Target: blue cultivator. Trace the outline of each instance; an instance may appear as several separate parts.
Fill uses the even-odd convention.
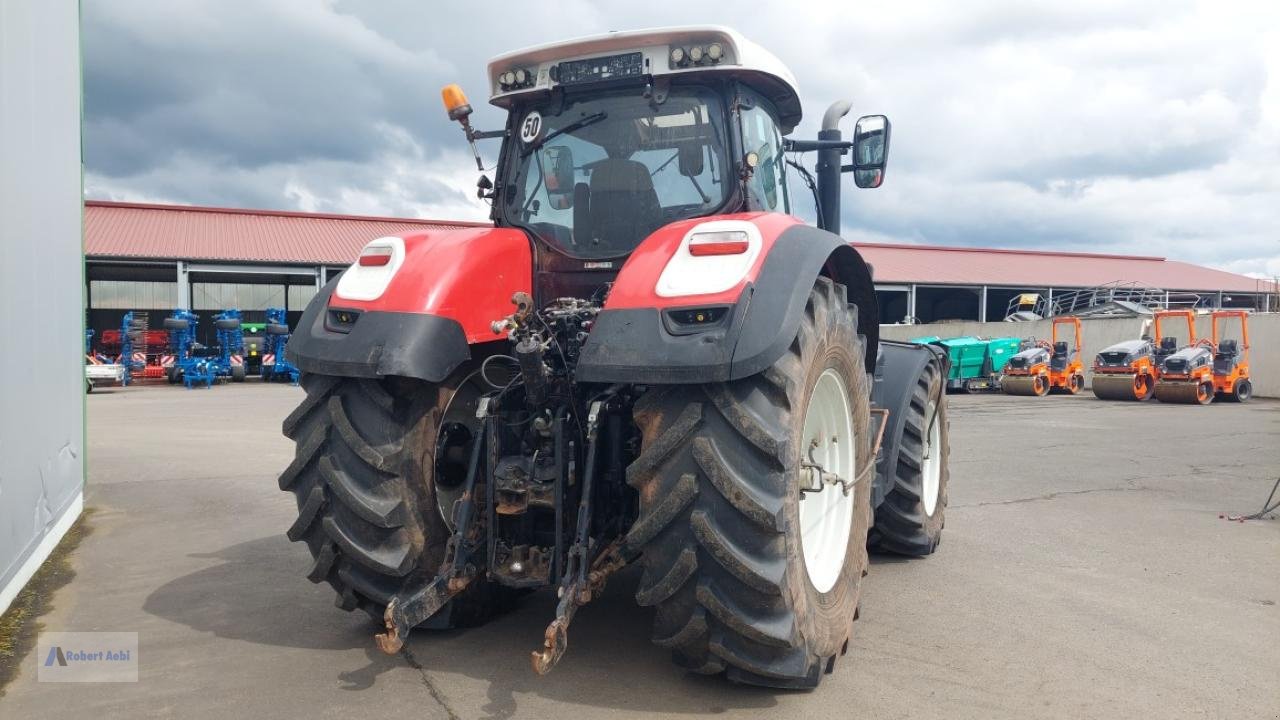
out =
[[[287,381],[295,385],[299,382],[300,370],[286,359],[285,351],[290,335],[285,308],[267,308],[266,340],[262,373],[262,379],[268,381]]]
[[[187,309],[177,309],[163,323],[169,334],[170,350],[174,357],[174,363],[167,371],[167,379],[172,385],[181,382],[189,389],[199,383],[204,383],[206,387],[211,387],[213,380],[209,358],[197,355],[205,348],[196,341],[198,324],[198,316]]]
[[[214,321],[219,351],[216,361],[211,361],[214,374],[219,378],[228,378],[234,382],[244,382],[246,375],[246,369],[243,358],[244,339],[241,326],[242,314],[239,309],[225,309],[214,317]]]

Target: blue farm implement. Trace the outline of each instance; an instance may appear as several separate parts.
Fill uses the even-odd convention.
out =
[[[246,377],[246,369],[243,356],[244,341],[242,327],[242,312],[237,309],[226,309],[214,317],[214,323],[218,347],[217,361],[212,364],[215,377],[229,379],[233,382],[243,382]]]
[[[267,323],[265,327],[266,339],[262,364],[262,380],[267,381],[286,381],[297,385],[301,371],[286,359],[285,351],[290,335],[285,309],[279,308],[268,308],[267,313]]]

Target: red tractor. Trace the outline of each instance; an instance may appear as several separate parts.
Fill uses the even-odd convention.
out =
[[[370,241],[354,264],[313,299],[287,347],[308,395],[282,428],[298,448],[279,485],[297,496],[298,516],[287,535],[312,551],[311,581],[332,584],[342,609],[366,611],[386,623],[377,644],[396,653],[413,627],[478,623],[523,590],[556,587],[560,603],[531,664],[544,674],[561,658],[575,610],[598,595],[608,575],[633,561],[643,568],[636,601],[657,608],[653,636],[683,668],[764,686],[812,688],[848,648],[871,546],[906,555],[929,555],[938,546],[947,494],[946,356],[928,346],[881,341],[871,268],[840,234],[841,173],[851,172],[858,187],[878,187],[884,175],[891,126],[884,116],[862,117],[848,142],[837,127],[851,105],[839,101],[826,112],[817,140],[788,139],[802,115],[795,79],[776,57],[727,28],[699,27],[614,33],[502,55],[488,64],[490,102],[509,113],[503,130],[473,130],[467,100],[456,85],[444,89],[445,105],[470,142],[501,140],[495,178],[480,177],[478,192],[492,203],[492,226],[404,233]],[[800,169],[820,208],[818,228],[792,217],[785,153],[817,152],[816,179]]]

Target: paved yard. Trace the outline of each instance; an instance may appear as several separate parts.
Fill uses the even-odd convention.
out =
[[[515,612],[475,631],[415,634],[404,656],[385,657],[373,649],[371,622],[333,607],[331,590],[303,579],[310,557],[282,535],[294,516],[292,497],[277,490],[275,476],[291,457],[292,445],[279,434],[280,421],[302,396],[297,388],[251,384],[193,391],[165,386],[96,392],[89,397],[89,500],[96,529],[73,558],[79,576],[58,594],[46,629],[138,631],[141,638],[141,682],[115,685],[38,684],[32,656],[0,704],[4,718],[62,717],[575,718],[716,714],[771,718],[1081,718],[1280,717],[1280,521],[1229,523],[1219,513],[1257,510],[1280,469],[1280,402],[1194,407],[1112,404],[1081,398],[952,397],[952,502],[942,548],[929,560],[874,559],[851,652],[815,693],[772,692],[679,673],[647,638],[649,612],[633,605],[634,572],[614,580],[605,598],[580,612],[570,632],[570,652],[551,675],[540,679],[529,671],[529,656],[552,613],[552,595],[533,596]]]

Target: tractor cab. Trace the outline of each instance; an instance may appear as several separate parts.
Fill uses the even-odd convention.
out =
[[[508,111],[507,127],[501,132],[476,132],[469,125],[470,107],[458,86],[446,87],[443,99],[451,117],[462,122],[469,140],[502,137],[495,179],[480,178],[481,195],[491,201],[494,224],[521,230],[532,240],[535,271],[534,300],[538,304],[563,296],[590,298],[613,280],[625,260],[653,232],[677,221],[750,212],[792,213],[792,191],[787,184],[784,136],[793,131],[802,114],[795,76],[774,55],[727,28],[702,27],[616,33],[507,53],[489,62],[490,103]],[[882,179],[889,127],[882,115],[861,120],[862,140],[854,155],[867,161],[854,178],[860,186],[877,187]],[[741,245],[710,242],[696,253],[738,255]]]

